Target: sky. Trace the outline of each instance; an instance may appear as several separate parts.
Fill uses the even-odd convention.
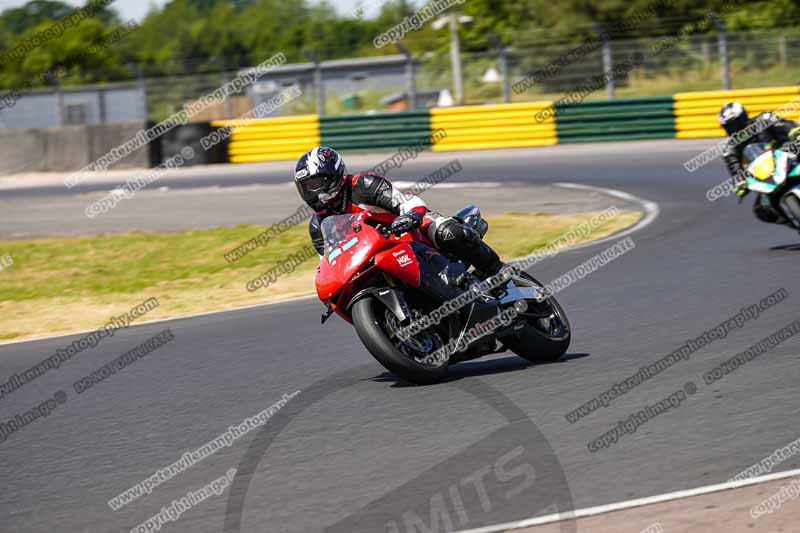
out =
[[[132,17],[138,21],[142,19],[149,9],[150,5],[162,6],[168,0],[115,0],[113,5],[121,15],[122,20],[128,20]],[[329,0],[332,4],[336,6],[338,12],[342,14],[354,11],[360,3],[364,5],[373,4],[377,4],[376,0]],[[10,8],[22,6],[28,2],[28,0],[0,0],[0,11]],[[77,7],[85,4],[85,0],[60,0],[66,3]],[[372,12],[368,9],[367,13],[368,15]]]

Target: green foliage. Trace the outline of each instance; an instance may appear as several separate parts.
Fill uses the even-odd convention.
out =
[[[800,5],[792,0],[772,0],[772,1],[744,5],[734,13],[727,17],[728,28],[732,31],[739,31],[755,29],[765,29],[797,26],[796,22],[800,16]],[[787,25],[787,21],[793,22]]]
[[[372,40],[417,10],[410,0],[387,0],[372,19],[360,18],[356,11],[337,13],[332,0],[174,0],[159,8],[153,8],[135,32],[97,54],[86,54],[86,50],[123,23],[111,4],[96,15],[41,45],[18,61],[7,63],[0,68],[0,87],[15,88],[48,84],[42,73],[64,68],[63,84],[127,80],[135,76],[131,64],[147,76],[165,76],[227,70],[254,65],[282,51],[290,62],[307,61],[306,51],[315,51],[322,60],[398,53],[396,46],[373,47]],[[450,9],[473,17],[474,23],[461,28],[463,52],[485,52],[490,46],[486,36],[491,33],[521,49],[556,43],[579,43],[596,35],[595,23],[611,29],[614,38],[635,38],[642,35],[673,34],[711,10],[722,13],[726,6],[735,6],[723,18],[731,31],[792,27],[800,18],[800,7],[795,0],[767,0],[753,3],[739,0],[488,0],[468,0]],[[32,0],[23,6],[0,12],[0,48],[11,49],[24,39],[68,16],[74,9],[64,2],[53,0]],[[407,33],[401,42],[418,56],[431,52],[445,59],[449,46],[449,31],[435,31],[429,21],[420,29]],[[634,25],[619,24],[645,11],[651,13]]]
[[[62,70],[61,83],[76,84],[109,81],[127,76],[127,71],[123,66],[120,52],[113,46],[101,50],[97,53],[90,53],[86,50],[93,45],[101,45],[103,37],[112,29],[96,18],[88,18],[66,31],[58,38],[46,41],[29,52],[18,61],[6,64],[0,73],[0,85],[9,88],[23,88],[48,84],[44,73]],[[44,21],[22,33],[20,38],[25,39],[45,30],[52,25],[53,21]]]
[[[4,29],[15,35],[19,35],[43,22],[50,20],[57,20],[66,16],[74,9],[64,2],[47,0],[34,0],[21,7],[9,9],[3,12],[2,16]]]

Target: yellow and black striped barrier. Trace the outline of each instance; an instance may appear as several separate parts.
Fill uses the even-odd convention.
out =
[[[448,135],[433,146],[433,151],[443,151],[552,145],[557,143],[555,115],[552,102],[548,101],[539,102],[434,108],[430,109],[430,125],[432,130],[444,129]]]
[[[742,90],[685,92],[663,97],[596,100],[566,105],[554,105],[552,101],[432,108],[426,111],[354,115],[322,118],[312,115],[246,120],[215,121],[213,127],[231,126],[233,131],[228,147],[228,162],[237,163],[295,159],[311,147],[322,144],[347,151],[384,151],[398,149],[409,139],[420,138],[442,129],[447,134],[430,148],[434,151],[448,151],[542,146],[574,142],[676,138],[722,137],[724,132],[717,122],[716,116],[721,106],[730,101],[741,101],[752,117],[763,111],[773,111],[789,120],[800,120],[800,90],[796,85]]]
[[[321,143],[319,115],[301,115],[295,116],[245,120],[229,120],[212,122],[213,127],[233,127],[228,147],[229,163],[241,163],[296,159],[305,151]]]
[[[689,92],[673,94],[676,132],[675,138],[723,137],[726,133],[717,121],[717,114],[723,105],[732,101],[738,101],[743,105],[751,117],[766,111],[772,111],[786,119],[797,120],[800,116],[800,91],[797,86],[785,86],[742,90]]]

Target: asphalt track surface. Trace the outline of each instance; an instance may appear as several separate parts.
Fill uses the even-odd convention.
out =
[[[0,495],[0,531],[128,531],[186,494],[238,467],[233,488],[198,505],[160,530],[201,532],[236,531],[444,531],[448,519],[455,529],[464,529],[723,482],[799,436],[796,421],[800,403],[797,364],[800,339],[791,339],[708,387],[701,374],[798,317],[797,271],[800,237],[789,230],[759,223],[731,197],[709,204],[704,192],[723,179],[719,160],[689,175],[681,163],[712,143],[670,141],[578,146],[468,154],[463,157],[466,179],[526,181],[536,185],[564,181],[622,190],[659,204],[661,214],[651,225],[631,235],[637,247],[557,295],[572,321],[573,340],[565,362],[531,366],[509,353],[452,367],[449,383],[426,387],[404,387],[369,357],[350,326],[338,319],[319,325],[320,304],[313,299],[131,327],[0,399],[0,421],[29,409],[62,389],[68,400],[53,412],[10,435],[0,446],[0,473],[5,485]],[[563,415],[616,383],[783,286],[789,298],[599,410],[571,425]],[[301,391],[265,425],[115,512],[106,501],[297,389]],[[591,453],[586,445],[631,413],[670,395],[692,380],[699,389],[676,409],[660,415],[607,449]],[[176,339],[78,396],[72,383],[169,326]],[[0,346],[0,376],[21,372],[79,336]],[[555,278],[607,247],[609,242],[558,255],[537,265],[531,272],[545,282]],[[438,166],[421,158],[411,167],[415,172]],[[800,467],[800,457],[784,461],[776,470]]]
[[[301,205],[296,188],[290,183],[276,184],[255,184],[238,187],[220,187],[172,188],[140,191],[131,200],[125,200],[107,213],[89,219],[85,214],[86,206],[106,193],[87,195],[58,195],[40,196],[36,193],[3,200],[0,190],[0,211],[8,217],[0,222],[0,239],[26,239],[59,235],[72,236],[124,232],[133,230],[166,232],[183,231],[241,224],[261,225],[280,222],[297,212]],[[471,203],[480,205],[483,213],[489,215],[516,211],[560,214],[602,210],[609,206],[609,196],[598,192],[592,194],[558,186],[536,186],[507,182],[459,182],[454,178],[419,194],[427,203],[443,213],[453,213]],[[418,183],[413,181],[394,181],[402,191]]]
[[[293,162],[275,162],[262,164],[191,167],[171,170],[132,198],[123,200],[109,211],[88,219],[85,213],[87,207],[130,179],[143,175],[148,170],[116,171],[90,176],[78,186],[69,189],[63,185],[64,176],[49,174],[18,175],[0,178],[0,239],[21,239],[55,235],[82,235],[136,230],[153,231],[176,231],[242,224],[276,223],[295,213],[301,203],[291,181]],[[485,214],[519,211],[572,212],[603,209],[608,198],[549,187],[538,191],[526,183],[514,183],[514,176],[502,176],[504,187],[499,188],[480,153],[423,153],[418,160],[407,161],[400,169],[391,169],[390,176],[401,189],[411,186],[437,170],[444,169],[445,180],[421,195],[441,212],[455,212],[467,203],[478,203]],[[392,154],[358,154],[346,159],[352,172],[368,170]]]

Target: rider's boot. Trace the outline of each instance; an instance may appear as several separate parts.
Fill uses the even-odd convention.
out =
[[[454,256],[466,264],[472,264],[475,268],[475,272],[462,274],[456,281],[457,285],[464,287],[475,277],[483,280],[495,275],[501,270],[503,264],[496,252],[487,244],[483,242],[479,234],[472,228],[451,219],[442,224],[436,231],[436,242],[441,250]]]
[[[504,264],[500,259],[496,252],[487,244],[481,240],[474,250],[469,254],[469,259],[476,269],[476,275],[481,278],[485,279],[495,275],[500,271]]]

